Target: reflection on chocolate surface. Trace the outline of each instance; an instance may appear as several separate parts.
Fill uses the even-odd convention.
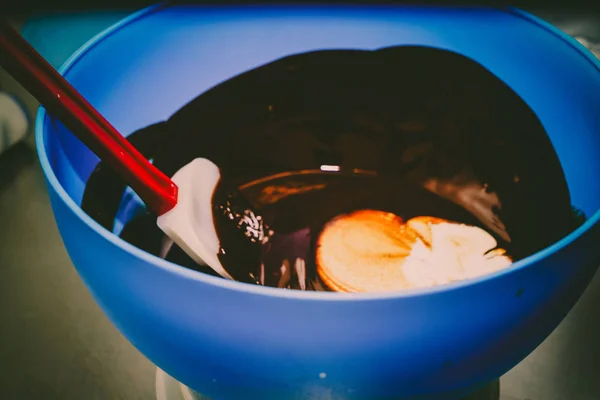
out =
[[[249,251],[221,241],[227,256],[220,260],[238,281],[298,289],[325,290],[316,272],[314,257],[316,237],[326,223],[338,215],[364,209],[392,212],[406,221],[415,216],[432,216],[479,227],[490,233],[512,259],[520,259],[556,241],[576,226],[566,182],[558,159],[540,121],[520,97],[480,64],[452,52],[425,47],[402,46],[373,51],[351,50],[323,50],[286,57],[234,77],[205,92],[178,111],[169,120],[134,132],[128,139],[169,176],[195,158],[204,156],[217,164],[233,185],[237,185],[275,233],[266,244]],[[81,207],[106,228],[111,230],[126,186],[103,164],[98,165],[88,182]],[[159,254],[164,241],[152,214],[144,214],[131,220],[120,235],[126,240],[154,254]],[[165,257],[174,262],[212,274],[208,267],[197,266],[174,245]]]

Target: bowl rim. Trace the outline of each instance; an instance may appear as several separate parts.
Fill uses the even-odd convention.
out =
[[[303,301],[323,301],[334,302],[347,301],[386,300],[422,296],[451,291],[488,282],[500,277],[514,273],[550,256],[569,245],[600,222],[600,208],[588,218],[581,226],[551,245],[498,271],[478,277],[430,287],[390,292],[352,293],[323,292],[292,290],[286,290],[249,284],[208,275],[176,264],[144,251],[125,241],[99,224],[83,211],[68,194],[59,181],[51,166],[45,145],[46,131],[46,111],[41,105],[36,116],[34,132],[38,156],[44,174],[50,187],[73,214],[97,234],[110,243],[133,256],[155,267],[184,278],[220,288],[252,295],[279,298],[297,299]],[[165,4],[156,4],[137,11],[115,23],[91,38],[69,57],[58,70],[63,77],[77,62],[80,58],[102,40],[129,24],[165,7]],[[505,12],[535,24],[568,43],[571,47],[589,61],[600,71],[600,62],[591,52],[575,39],[549,23],[529,13],[514,7],[496,8],[499,12]],[[352,8],[375,8],[374,6],[328,6],[327,9],[342,10]],[[285,9],[289,11],[291,7],[269,6],[260,6],[269,9]],[[295,6],[295,8],[315,8],[310,6]],[[395,8],[403,6],[389,6]]]

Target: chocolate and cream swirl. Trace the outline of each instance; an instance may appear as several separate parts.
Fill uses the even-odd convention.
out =
[[[391,213],[374,210],[361,210],[337,217],[326,224],[319,237],[316,255],[317,270],[322,280],[331,290],[345,292],[380,292],[432,286],[475,277],[507,267],[513,262],[504,249],[498,248],[495,238],[481,228],[438,218],[424,216],[412,218],[405,222],[399,217]]]

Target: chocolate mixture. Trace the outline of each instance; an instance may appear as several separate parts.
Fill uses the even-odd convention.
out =
[[[216,227],[222,243],[221,261],[236,280],[279,287],[323,290],[313,268],[314,239],[326,221],[339,214],[363,207],[393,212],[404,218],[423,214],[476,225],[490,232],[515,260],[527,256],[554,242],[582,222],[574,217],[562,168],[543,126],[525,102],[511,89],[481,65],[456,53],[426,47],[402,46],[373,51],[351,50],[326,50],[290,56],[243,73],[203,93],[165,121],[132,133],[128,139],[164,173],[171,175],[198,156],[214,161],[228,178],[227,184],[237,186],[264,219],[259,222],[276,232],[260,247],[232,238],[217,222]],[[89,178],[82,204],[83,210],[111,231],[122,204],[125,184],[101,162]],[[164,247],[164,236],[156,225],[156,216],[144,211],[126,223],[120,237],[143,249],[158,255]],[[170,247],[166,259],[214,275],[211,269],[197,265],[176,246]],[[226,201],[218,187],[214,198],[216,221]]]

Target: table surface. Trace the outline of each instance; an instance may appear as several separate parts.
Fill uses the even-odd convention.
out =
[[[155,399],[155,367],[122,336],[99,309],[75,271],[63,245],[52,214],[42,172],[38,162],[33,137],[29,137],[0,156],[0,399],[118,400]],[[533,353],[501,379],[501,400],[600,400],[600,275],[598,273],[581,299],[557,329]],[[531,11],[558,26],[569,34],[600,42],[600,15],[559,12]],[[5,87],[19,88],[4,77],[0,82]],[[24,95],[28,107],[34,108],[36,102]]]

